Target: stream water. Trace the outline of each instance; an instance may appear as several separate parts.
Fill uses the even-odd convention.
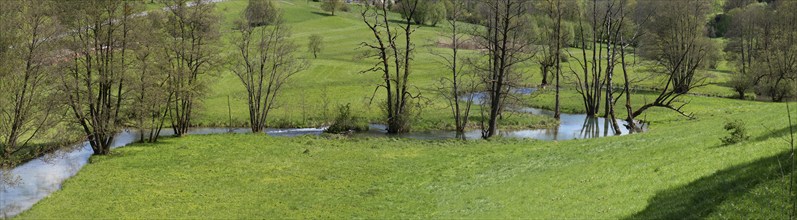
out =
[[[75,175],[88,161],[93,151],[87,142],[71,148],[59,150],[23,164],[7,172],[1,172],[2,179],[13,179],[12,184],[5,181],[0,181],[0,217],[12,217],[30,208],[37,202],[59,189],[65,180]],[[542,129],[508,130],[498,131],[501,136],[511,138],[526,138],[544,140],[564,140],[594,138],[614,135],[608,120],[601,118],[588,117],[583,114],[561,114],[560,125],[554,128]],[[268,129],[264,132],[273,136],[291,137],[305,135],[319,135],[323,133],[324,128],[299,128],[297,129]],[[426,131],[395,135],[397,137],[428,140],[433,139],[447,139],[456,138],[456,133],[452,131]],[[248,133],[252,131],[247,128],[197,128],[188,133],[193,135],[228,133]],[[121,147],[136,142],[139,136],[138,131],[126,130],[117,135],[114,141],[113,148]],[[378,124],[371,124],[369,131],[352,134],[356,137],[386,137],[386,126]],[[542,115],[554,115],[551,111],[533,108],[515,108],[513,111]],[[465,139],[477,139],[481,137],[481,132],[477,130],[465,133]],[[484,98],[484,94],[477,94],[472,95],[473,102],[480,103]],[[532,93],[535,89],[518,89],[516,93],[525,94]],[[626,122],[617,120],[622,129],[622,135],[630,132],[623,126]],[[165,129],[160,136],[169,136],[174,134],[171,130]]]
[[[65,180],[75,175],[88,161],[93,152],[89,144],[86,142],[71,148],[58,150],[18,166],[8,172],[0,172],[2,179],[11,179],[10,183],[6,181],[0,181],[0,218],[12,217],[30,208],[37,202],[59,189]],[[323,132],[324,128],[303,128],[301,129],[269,129],[265,131],[268,135],[289,137],[303,135],[318,135]],[[118,148],[136,142],[139,137],[139,132],[131,130],[125,130],[116,135],[112,148]],[[205,128],[192,129],[189,133],[194,135],[228,133],[250,133],[251,129]],[[173,130],[165,130],[161,132],[161,136],[168,136],[173,135]]]

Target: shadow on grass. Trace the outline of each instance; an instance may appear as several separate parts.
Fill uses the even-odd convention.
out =
[[[388,19],[389,22],[401,25],[405,25],[407,23],[406,20],[401,19]],[[435,26],[424,24],[418,24],[414,22],[412,22],[412,26],[419,27],[437,27]]]
[[[319,15],[321,16],[328,17],[334,16],[328,13],[318,12],[314,11],[310,13],[314,14]]]
[[[724,201],[734,198],[740,198],[744,197],[757,186],[782,177],[789,174],[791,169],[788,162],[789,150],[777,155],[765,158],[749,163],[735,166],[718,172],[712,175],[701,178],[685,186],[658,192],[649,202],[648,206],[642,211],[631,216],[626,219],[694,219],[707,217],[714,212]],[[769,200],[778,198],[768,198],[767,201],[755,201],[756,203],[767,204],[774,202]],[[723,213],[723,216],[733,216],[733,213]]]
[[[754,143],[755,142],[765,141],[773,138],[777,138],[779,142],[777,143],[788,144],[789,135],[790,131],[791,131],[789,127],[779,129],[775,130],[770,130],[764,135],[759,136],[753,139]],[[795,131],[797,131],[797,128],[795,128]],[[797,138],[797,135],[795,135],[795,138]]]

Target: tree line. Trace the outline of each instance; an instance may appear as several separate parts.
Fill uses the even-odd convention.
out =
[[[189,130],[199,101],[207,91],[210,76],[216,74],[224,68],[229,68],[239,77],[248,94],[252,131],[261,131],[265,126],[265,120],[286,80],[307,66],[307,62],[294,56],[296,46],[290,39],[290,29],[286,26],[279,10],[268,0],[252,0],[236,23],[237,53],[228,57],[221,56],[220,33],[220,16],[211,0],[160,0],[164,10],[145,11],[143,1],[80,0],[76,1],[38,1],[10,0],[0,2],[0,25],[6,30],[0,38],[0,118],[0,145],[3,149],[3,166],[7,167],[17,163],[15,155],[27,150],[38,142],[65,139],[66,133],[54,131],[80,130],[82,134],[77,138],[87,140],[95,154],[108,154],[119,128],[130,127],[139,129],[141,142],[156,142],[162,129],[171,129],[176,136],[185,135]]]
[[[585,113],[591,117],[603,116],[611,119],[613,132],[620,133],[615,107],[623,99],[626,125],[633,130],[638,129],[638,117],[650,108],[666,108],[690,118],[681,108],[689,102],[682,97],[697,87],[706,85],[703,70],[717,65],[723,46],[709,38],[714,7],[707,1],[675,0],[668,1],[650,0],[428,0],[368,0],[354,6],[339,0],[322,0],[322,9],[333,13],[355,9],[371,39],[359,46],[375,64],[362,72],[372,72],[383,80],[375,90],[384,92],[384,100],[376,100],[384,109],[388,133],[409,133],[413,119],[428,99],[412,81],[417,28],[442,25],[447,52],[434,52],[448,72],[437,84],[435,92],[449,103],[457,132],[461,134],[474,123],[469,120],[475,115],[484,138],[497,136],[501,118],[521,101],[516,91],[526,87],[553,88],[555,95],[555,119],[561,115],[560,91],[564,88],[574,89],[581,99]],[[165,10],[145,11],[142,1],[81,0],[77,1],[34,1],[11,0],[0,3],[0,26],[5,32],[0,37],[0,91],[6,95],[0,96],[0,141],[5,165],[13,155],[29,146],[32,139],[58,136],[47,128],[60,127],[79,129],[96,154],[108,154],[117,130],[126,126],[141,129],[141,141],[156,142],[162,129],[171,129],[177,137],[186,134],[191,126],[198,103],[206,93],[210,77],[223,70],[232,70],[246,90],[250,128],[255,132],[262,131],[281,91],[291,78],[308,67],[309,61],[295,55],[298,47],[291,39],[291,31],[282,13],[271,0],[251,0],[234,27],[234,52],[229,56],[221,56],[219,14],[210,0],[160,0]],[[728,42],[724,49],[735,71],[731,82],[742,98],[749,89],[778,101],[794,97],[795,63],[795,3],[791,1],[730,1],[724,10],[732,23],[726,34]],[[628,73],[643,66],[660,81],[654,99],[632,105],[632,87],[642,78]],[[307,49],[316,57],[323,45],[323,38],[314,34]],[[539,65],[540,84],[531,85],[528,64]],[[473,103],[481,95],[482,103]],[[476,112],[473,104],[482,104]],[[476,55],[463,50],[476,50]]]
[[[728,1],[718,14],[716,5],[709,1],[674,0],[670,1],[642,0],[589,0],[577,1],[555,0],[524,1],[520,0],[456,1],[439,0],[426,1],[405,0],[393,3],[386,1],[371,1],[370,8],[390,8],[401,14],[407,25],[412,20],[417,25],[424,24],[423,19],[415,19],[419,11],[431,11],[440,4],[446,21],[446,37],[451,53],[439,54],[443,64],[451,71],[438,86],[441,96],[449,100],[457,131],[462,134],[467,127],[472,103],[461,101],[473,99],[473,92],[480,91],[488,95],[480,114],[480,126],[486,139],[496,135],[497,123],[508,106],[517,100],[513,91],[518,88],[534,86],[525,81],[530,77],[523,65],[530,62],[539,65],[541,75],[540,90],[553,84],[555,95],[555,119],[560,115],[560,91],[562,87],[572,88],[580,95],[585,113],[592,117],[602,116],[609,118],[614,132],[620,134],[615,107],[620,100],[625,100],[626,126],[633,131],[639,129],[638,117],[650,108],[665,108],[687,117],[693,117],[681,109],[690,102],[682,97],[697,88],[708,85],[705,70],[717,67],[720,60],[728,60],[733,72],[729,87],[733,87],[743,99],[747,90],[755,90],[756,94],[780,101],[795,97],[794,81],[795,55],[794,36],[797,31],[793,1],[772,1],[738,0]],[[655,80],[658,84],[652,100],[636,104],[632,103],[632,88],[641,80]],[[476,57],[464,57],[460,51],[474,48],[482,52]],[[720,28],[728,39],[728,44],[709,38],[718,34]],[[379,29],[371,28],[375,34],[391,29],[389,22],[385,19]],[[718,28],[717,18],[729,19],[730,25]],[[362,14],[364,19],[386,15],[382,14]],[[391,54],[377,49],[377,54],[390,58]],[[412,53],[406,53],[402,59],[410,63]],[[388,33],[375,39],[392,39]],[[413,29],[404,28],[397,31],[412,33]],[[382,68],[378,71],[387,76],[389,70]],[[399,93],[386,91],[387,95],[394,95]],[[637,69],[637,75],[628,73]],[[639,74],[642,70],[650,74]]]

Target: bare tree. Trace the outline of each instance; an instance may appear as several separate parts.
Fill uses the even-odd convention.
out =
[[[396,3],[404,19],[396,28],[391,26],[388,9],[387,1],[373,1],[372,4],[367,4],[363,6],[360,14],[363,21],[374,36],[374,42],[362,42],[362,46],[372,50],[372,56],[378,59],[377,65],[363,72],[378,72],[382,74],[383,83],[377,86],[375,91],[381,88],[385,89],[387,98],[385,108],[387,119],[387,132],[392,134],[409,132],[409,125],[411,110],[412,100],[420,98],[420,94],[414,94],[409,90],[413,88],[408,81],[412,72],[410,68],[414,49],[412,42],[412,35],[416,29],[413,25],[412,19],[418,8],[418,1],[401,1]],[[400,41],[399,37],[404,37]]]
[[[540,68],[542,78],[540,86],[544,88],[548,86],[549,82],[549,77],[554,77],[556,64],[556,59],[560,59],[562,54],[557,54],[557,43],[564,46],[570,45],[570,33],[566,33],[567,29],[560,28],[562,21],[566,18],[564,14],[560,16],[558,12],[565,13],[567,1],[549,0],[533,2],[534,8],[544,13],[544,16],[534,16],[535,25],[530,31],[529,35],[538,37],[538,41],[539,47],[536,61]],[[558,30],[560,33],[556,34]]]
[[[72,52],[71,63],[64,64],[61,75],[62,88],[76,123],[82,127],[93,149],[95,154],[108,154],[120,121],[119,113],[124,99],[125,77],[129,60],[126,60],[126,52],[128,45],[128,37],[131,30],[128,24],[134,10],[129,10],[134,2],[124,1],[85,0],[63,3],[71,6],[70,14],[74,16],[68,23],[70,29],[77,30],[67,40],[68,49]]]
[[[482,107],[488,115],[482,119],[482,138],[488,138],[495,136],[498,131],[498,121],[508,96],[512,95],[512,89],[520,86],[522,75],[518,70],[518,65],[533,58],[533,42],[529,42],[531,38],[522,30],[528,29],[528,23],[526,14],[529,9],[529,1],[519,0],[491,0],[482,2],[483,14],[486,18],[484,22],[484,28],[478,28],[472,34],[482,45],[488,58],[486,65],[474,65],[481,77],[484,87],[487,91],[488,105]]]
[[[554,58],[553,66],[555,69],[555,99],[554,118],[559,120],[561,116],[560,89],[560,78],[562,73],[561,66],[561,59],[563,43],[562,25],[563,9],[562,4],[562,0],[553,0],[548,2],[550,7],[549,12],[550,17],[554,19],[553,43],[553,60]]]
[[[240,55],[236,66],[233,70],[246,88],[249,108],[250,126],[253,132],[260,132],[266,127],[267,119],[270,111],[276,107],[276,101],[281,90],[293,75],[307,68],[307,63],[294,56],[297,47],[290,38],[290,31],[279,14],[271,25],[257,28],[244,24],[239,27],[240,38],[237,44],[237,48]]]
[[[636,23],[630,20],[624,29],[625,34],[619,34],[618,44],[622,47],[619,48],[621,69],[624,81],[623,85],[623,93],[625,97],[625,107],[627,115],[626,120],[625,118],[627,128],[633,132],[639,131],[640,128],[634,119],[633,110],[634,112],[631,96],[631,84],[635,81],[630,78],[628,73],[629,63],[626,57],[626,50],[634,45],[638,45],[639,38],[644,34],[642,27],[649,19],[651,15],[648,14],[641,13],[637,15]],[[622,16],[629,16],[633,17],[634,10],[625,10],[630,9],[627,4],[622,4],[619,13]]]
[[[0,53],[0,94],[0,146],[3,146],[2,166],[6,167],[14,164],[13,155],[21,150],[25,149],[30,141],[35,138],[40,138],[46,129],[54,125],[59,120],[60,106],[56,103],[57,96],[54,76],[50,72],[54,60],[50,51],[54,48],[52,38],[57,33],[56,22],[49,14],[52,5],[48,2],[37,3],[28,1],[10,1],[3,4],[3,21],[8,23],[9,27],[3,29],[9,37],[4,44],[0,43],[0,47],[4,47]],[[10,19],[19,19],[14,22]]]
[[[602,90],[606,83],[604,74],[609,70],[608,65],[613,62],[602,58],[611,56],[604,56],[602,42],[609,35],[609,31],[604,25],[609,23],[612,10],[607,1],[591,0],[586,5],[587,9],[580,12],[581,17],[578,21],[578,28],[577,32],[580,46],[581,53],[577,55],[570,54],[579,65],[580,71],[570,70],[576,80],[576,90],[581,95],[586,114],[591,117],[596,117],[600,111],[600,107],[603,96]]]
[[[189,0],[169,0],[166,5],[171,5],[167,11],[168,23],[163,27],[167,30],[168,36],[167,47],[164,47],[169,63],[169,87],[174,95],[171,100],[170,119],[175,135],[180,136],[188,132],[191,125],[192,114],[197,100],[204,92],[205,86],[199,76],[204,75],[212,71],[214,67],[213,63],[217,57],[218,52],[216,44],[219,38],[218,26],[219,18],[215,11],[213,4],[208,0],[197,0],[188,5]]]
[[[465,130],[469,122],[470,111],[473,103],[473,94],[476,84],[474,80],[466,75],[463,66],[460,51],[461,43],[466,40],[466,36],[463,30],[463,25],[460,21],[466,12],[465,1],[453,1],[449,13],[450,18],[447,22],[449,28],[446,34],[446,38],[451,41],[451,53],[440,53],[432,50],[432,54],[436,55],[442,59],[445,66],[451,71],[451,75],[440,79],[440,85],[437,89],[440,94],[447,100],[454,117],[455,127],[457,137],[464,138]]]

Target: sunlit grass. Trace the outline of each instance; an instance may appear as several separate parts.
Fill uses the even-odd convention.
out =
[[[664,219],[702,218],[745,219],[784,219],[790,198],[787,193],[789,168],[785,138],[789,135],[785,104],[690,96],[682,96],[682,101],[690,103],[682,109],[695,117],[690,119],[665,109],[652,109],[638,118],[651,124],[648,132],[624,136],[570,141],[543,141],[498,139],[490,141],[425,141],[386,138],[342,139],[336,136],[318,137],[276,138],[258,134],[193,136],[165,140],[158,144],[140,144],[117,149],[111,156],[97,156],[75,177],[64,184],[62,189],[18,217],[23,218],[399,218],[456,218],[615,219],[619,218]],[[308,126],[325,123],[338,104],[352,103],[354,113],[376,121],[382,119],[378,103],[368,105],[379,74],[359,72],[373,64],[360,56],[359,43],[370,40],[368,32],[352,12],[333,17],[317,13],[317,2],[279,1],[292,28],[296,42],[303,45],[311,34],[324,35],[327,46],[308,70],[300,74],[285,92],[279,109],[272,115],[272,125]],[[418,29],[413,81],[434,104],[425,108],[415,127],[421,129],[450,127],[447,108],[433,93],[434,84],[446,71],[427,51],[439,35],[440,28],[424,27]],[[243,88],[231,72],[222,69],[204,100],[199,119],[201,125],[227,125],[227,95],[231,97],[233,123],[245,123],[247,116]],[[734,92],[721,84],[729,79],[732,67],[722,61],[716,70],[706,71],[710,84],[693,92],[702,94],[729,96]],[[728,134],[721,128],[726,122],[739,119],[746,123],[751,140],[726,147],[719,139]],[[224,41],[228,50],[234,38],[230,26],[245,4],[245,0],[218,3],[227,27]],[[562,92],[562,111],[574,113],[584,111],[580,97],[569,87]],[[550,109],[554,106],[553,92],[549,89],[524,100],[526,105]],[[632,101],[635,108],[654,99],[656,94],[636,90]],[[549,118],[533,116],[507,120],[529,125],[546,123]],[[530,64],[524,68],[533,77],[526,84],[539,84],[538,67]],[[632,69],[633,78],[642,78],[651,73],[642,64]],[[617,107],[618,118],[626,117],[622,98]],[[656,77],[641,82],[640,86],[656,87]],[[330,104],[323,109],[325,92]]]
[[[626,136],[555,142],[527,140],[459,141],[420,141],[405,139],[342,139],[317,137],[278,138],[255,134],[194,136],[165,140],[159,144],[142,144],[117,149],[112,156],[97,156],[75,177],[67,181],[62,189],[19,217],[24,218],[259,218],[289,217],[294,218],[669,218],[705,217],[734,218],[782,218],[788,201],[785,192],[788,164],[782,154],[788,148],[782,138],[788,134],[784,119],[785,105],[689,96],[693,103],[685,109],[695,114],[696,119],[690,120],[658,109],[647,116],[652,125],[650,132]],[[729,119],[740,119],[747,123],[752,140],[724,147],[719,139],[727,134],[721,126]],[[578,102],[567,101],[566,107]]]

